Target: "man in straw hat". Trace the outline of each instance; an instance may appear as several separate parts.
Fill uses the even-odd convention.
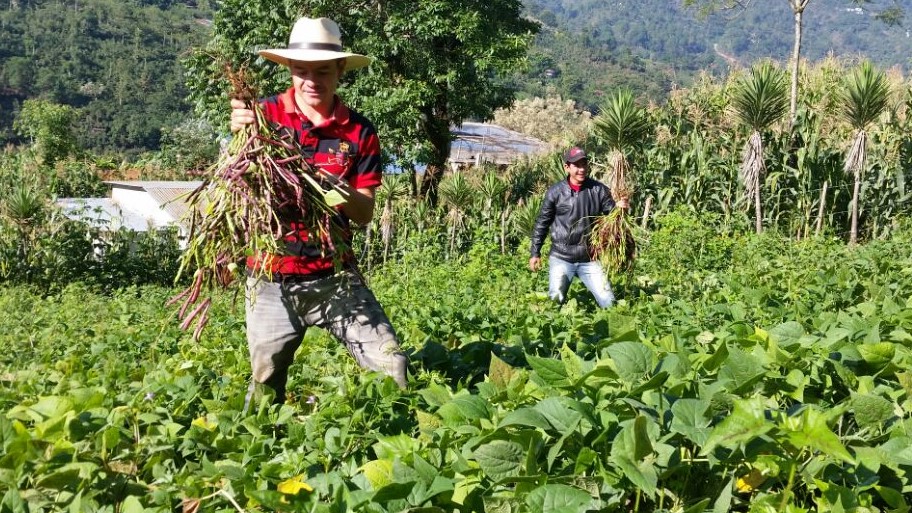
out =
[[[253,376],[244,408],[267,386],[274,391],[276,402],[284,402],[288,369],[309,325],[327,329],[344,344],[360,366],[384,373],[394,379],[401,388],[406,386],[406,356],[400,351],[396,334],[382,307],[358,274],[353,252],[344,255],[345,270],[335,272],[332,254],[327,256],[318,244],[308,243],[307,230],[301,230],[289,240],[287,253],[275,256],[276,264],[270,279],[249,277],[246,311],[247,333]],[[329,179],[340,184],[348,194],[340,214],[343,223],[368,224],[373,216],[375,190],[381,184],[380,145],[376,130],[369,120],[346,106],[335,93],[343,71],[369,65],[369,58],[342,50],[339,26],[331,19],[303,17],[293,25],[287,48],[261,50],[257,53],[265,58],[288,67],[292,77],[292,86],[283,93],[261,100],[264,116],[268,121],[292,132],[308,162]],[[254,121],[254,112],[238,100],[232,100],[231,128],[235,131]],[[248,270],[258,263],[249,259]],[[295,219],[285,219],[293,226]]]
[[[528,267],[534,272],[541,268],[541,249],[550,228],[551,244],[549,259],[549,298],[563,304],[573,278],[577,276],[591,293],[601,308],[607,308],[613,305],[615,298],[609,281],[600,263],[592,259],[589,249],[589,237],[595,217],[609,213],[615,206],[607,186],[588,176],[588,156],[581,147],[572,147],[563,154],[564,169],[567,173],[567,177],[551,186],[546,193],[531,236],[531,254]],[[619,200],[617,206],[627,208],[627,199]]]

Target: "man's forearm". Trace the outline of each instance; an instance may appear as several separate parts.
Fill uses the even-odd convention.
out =
[[[346,202],[342,207],[343,213],[354,223],[361,226],[369,224],[372,218],[375,204],[374,193],[373,189],[367,188],[358,189],[350,188],[346,188]]]

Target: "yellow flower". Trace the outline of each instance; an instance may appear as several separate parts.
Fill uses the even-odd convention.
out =
[[[753,467],[750,472],[738,478],[736,482],[736,487],[739,492],[743,493],[747,493],[751,492],[761,485],[767,479],[763,472]]]
[[[210,421],[206,416],[202,416],[192,421],[190,425],[199,427],[208,431],[212,431],[218,427],[216,423]]]
[[[303,490],[307,492],[312,492],[313,488],[303,480],[303,475],[299,475],[284,481],[278,484],[278,492],[288,495],[296,495]]]

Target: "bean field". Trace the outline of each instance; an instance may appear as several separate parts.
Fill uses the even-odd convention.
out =
[[[173,309],[163,306],[177,288],[148,284],[107,291],[78,282],[52,292],[24,284],[0,289],[0,409],[0,511],[207,511],[520,512],[653,511],[909,511],[912,465],[912,241],[902,230],[892,239],[851,247],[829,238],[794,240],[772,233],[727,236],[693,215],[669,214],[642,247],[634,274],[614,281],[619,303],[611,310],[600,310],[577,282],[564,306],[546,299],[546,274],[529,272],[524,251],[503,254],[497,244],[478,242],[459,258],[428,258],[425,251],[404,249],[399,258],[369,271],[370,284],[387,310],[411,362],[408,390],[400,391],[392,381],[363,371],[325,332],[309,331],[290,373],[288,403],[275,407],[266,400],[246,415],[241,411],[249,377],[241,294],[218,295],[209,324],[198,343],[178,328]]]

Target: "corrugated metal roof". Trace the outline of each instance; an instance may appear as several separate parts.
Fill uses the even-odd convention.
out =
[[[147,231],[152,223],[150,219],[139,213],[125,210],[110,198],[62,198],[57,200],[57,204],[67,218],[84,222],[99,228],[114,230],[121,228],[125,228],[135,231]]]
[[[188,205],[185,199],[186,195],[196,189],[201,182],[185,182],[185,187],[181,188],[175,187],[165,188],[147,187],[146,190],[150,195],[172,219],[179,222],[183,220],[188,210]]]
[[[160,207],[170,218],[178,222],[184,219],[188,209],[187,203],[182,198],[201,185],[203,181],[109,181],[110,186],[140,191],[145,191]]]
[[[450,161],[457,164],[474,163],[480,154],[481,160],[503,165],[509,164],[522,157],[546,153],[549,149],[547,143],[537,139],[493,124],[466,122],[451,131],[455,138],[451,147]]]

